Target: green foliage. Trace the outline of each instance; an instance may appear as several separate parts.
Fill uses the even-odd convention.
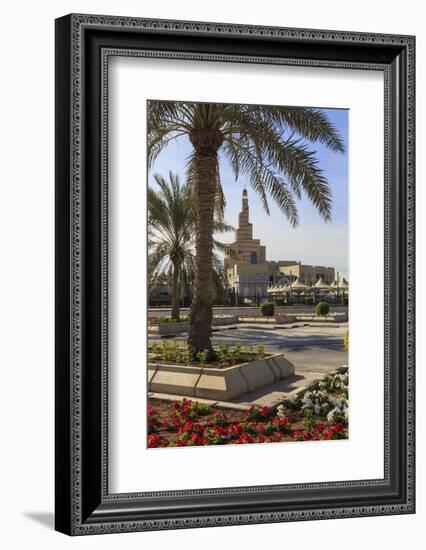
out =
[[[182,184],[178,176],[169,171],[169,178],[165,179],[161,174],[154,174],[154,179],[159,189],[148,188],[147,195],[148,217],[148,268],[149,290],[150,295],[164,278],[171,280],[172,288],[172,294],[178,299],[182,296],[188,295],[191,288],[195,269],[195,258],[194,254],[196,227],[193,189],[189,182]],[[222,291],[223,281],[223,262],[213,261],[213,272],[216,291]],[[217,215],[213,221],[214,233],[223,233],[233,231],[233,227],[225,222],[223,216]],[[178,311],[179,319],[168,317],[162,317],[149,321],[153,324],[173,323],[183,320],[187,321],[188,317],[181,318]],[[226,245],[214,239],[214,249],[222,252]],[[218,260],[215,254],[214,259]]]
[[[206,349],[202,351],[199,351],[196,355],[197,360],[203,365],[207,363],[207,359],[209,354],[209,350]]]
[[[160,348],[159,343],[156,341],[154,341],[149,348],[149,351],[155,355],[155,356],[159,354]]]
[[[265,423],[263,430],[263,434],[266,436],[268,436],[272,434],[275,430],[271,422],[267,422],[269,423]]]
[[[258,344],[256,349],[257,353],[257,357],[260,359],[265,357],[265,348],[264,344],[260,344],[262,343]]]
[[[163,340],[161,344],[161,356],[162,360],[167,361],[170,359],[171,355],[171,347],[168,341],[164,340]]]
[[[243,346],[238,341],[234,346],[227,343],[222,343],[216,351],[218,359],[211,364],[222,365],[220,366],[232,365],[247,360],[249,361],[255,358],[259,359],[265,357],[265,346],[261,343],[257,345],[255,349],[251,346]],[[187,343],[180,342],[175,340],[162,340],[161,342],[155,341],[149,344],[149,352],[156,359],[161,361],[174,363],[180,365],[187,365],[191,364],[191,355]],[[202,365],[207,364],[210,352],[206,349],[196,353],[195,359]]]
[[[233,350],[232,351],[232,355],[233,359],[237,362],[240,361],[242,353],[242,347],[240,343],[236,343]]]
[[[304,299],[305,304],[310,305],[312,305],[314,302],[314,300],[312,296],[305,296]]]
[[[311,409],[305,409],[303,412],[303,424],[304,428],[309,430],[315,428],[316,422],[313,413]]]
[[[219,362],[222,364],[226,364],[228,361],[230,357],[229,344],[225,343],[219,346],[218,354]]]
[[[344,351],[347,352],[349,351],[349,331],[346,331],[344,337]]]
[[[183,364],[185,365],[189,364],[190,360],[190,354],[189,350],[187,346],[185,346],[181,352],[181,356],[180,357]]]
[[[211,405],[203,403],[200,403],[196,402],[196,412],[201,416],[205,416],[211,413],[212,412],[212,408]]]
[[[276,296],[275,299],[275,305],[280,306],[286,305],[285,304],[285,298],[282,296]]]
[[[300,398],[296,395],[291,397],[283,399],[283,404],[286,409],[295,410],[300,410],[300,409],[302,405]]]
[[[247,421],[251,422],[252,421],[260,421],[263,419],[259,408],[253,407],[248,411],[247,416]]]
[[[169,317],[159,317],[157,318],[148,320],[149,324],[165,324],[181,322],[188,321],[190,317],[180,317],[179,320]]]
[[[201,129],[205,132],[219,133],[224,139],[220,149],[221,157],[227,159],[236,177],[244,173],[259,196],[265,211],[269,213],[268,194],[293,226],[298,226],[299,218],[296,200],[303,190],[325,221],[331,220],[332,198],[328,182],[317,159],[315,143],[322,143],[333,152],[344,152],[344,143],[337,129],[321,109],[232,104],[160,101],[148,101],[148,160],[150,168],[161,151],[173,140],[184,134],[188,136]],[[195,162],[196,154],[194,150],[188,161],[188,180],[192,184],[196,178]],[[223,212],[224,202],[223,191],[219,185],[217,203]]]
[[[180,350],[179,343],[176,341],[175,341],[171,344],[170,349],[170,359],[175,362],[178,362],[178,359],[180,354]]]
[[[260,311],[263,316],[269,317],[274,315],[275,308],[273,303],[269,302],[263,302],[260,307]]]
[[[322,302],[324,301],[320,302],[319,302],[316,307],[316,315],[320,316],[324,316],[328,314],[329,312],[329,304],[326,302]]]

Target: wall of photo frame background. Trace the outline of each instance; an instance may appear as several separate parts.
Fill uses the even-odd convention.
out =
[[[9,4],[3,13],[2,114],[2,150],[7,152],[2,161],[0,216],[2,243],[1,298],[1,389],[0,408],[2,424],[1,486],[2,490],[0,542],[7,549],[31,547],[57,550],[73,545],[103,549],[152,547],[161,548],[210,548],[238,546],[248,548],[263,546],[325,549],[335,544],[347,549],[358,548],[361,535],[367,544],[393,549],[415,544],[426,518],[425,495],[426,476],[422,467],[418,467],[418,512],[416,516],[399,516],[316,522],[235,527],[185,531],[108,536],[71,540],[53,531],[53,261],[53,145],[54,141],[53,48],[54,18],[84,8],[85,12],[162,18],[191,19],[257,24],[411,34],[417,35],[418,152],[426,148],[425,107],[423,99],[426,95],[426,33],[421,3],[412,1],[403,4],[395,1],[344,3],[336,1],[292,3],[234,1],[217,0],[212,3],[164,0],[154,3],[138,3],[133,1],[89,0],[82,5],[70,1],[58,0],[54,3],[29,3]],[[418,465],[424,464],[426,407],[421,395],[426,383],[425,369],[419,368],[417,381],[418,401]],[[418,334],[425,333],[425,285],[418,284]],[[422,211],[426,204],[425,187],[419,185],[417,199],[419,216],[418,241],[426,232]],[[417,259],[419,284],[425,280],[425,247],[420,245]],[[423,182],[426,176],[424,156],[419,155],[416,181]],[[424,339],[418,339],[419,366],[424,363],[425,353]]]

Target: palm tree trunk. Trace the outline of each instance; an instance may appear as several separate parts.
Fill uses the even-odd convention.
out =
[[[195,131],[190,137],[195,150],[194,159],[194,168],[195,172],[194,185],[196,220],[196,238],[195,279],[193,299],[191,307],[188,341],[189,350],[193,358],[200,351],[209,350],[208,360],[214,359],[216,355],[211,344],[212,309],[214,296],[213,279],[213,230],[215,198],[217,190],[216,178],[218,167],[218,159],[217,152],[222,142],[222,136],[218,131]]]
[[[171,308],[171,317],[179,322],[180,315],[179,292],[179,271],[180,271],[178,262],[173,262],[172,285]]]

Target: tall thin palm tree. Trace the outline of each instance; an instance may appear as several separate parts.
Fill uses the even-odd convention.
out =
[[[191,185],[181,183],[179,177],[170,171],[168,180],[158,174],[154,174],[154,179],[159,187],[158,191],[149,187],[147,199],[148,209],[148,291],[151,292],[160,276],[165,274],[170,275],[171,283],[171,317],[178,320],[180,316],[180,303],[181,291],[189,286],[194,279],[195,267],[195,211]],[[225,223],[222,217],[215,216],[214,225],[214,232],[227,232],[232,231],[233,227]],[[214,245],[216,249],[223,250],[225,245],[215,240]]]
[[[269,214],[268,194],[294,227],[298,224],[298,213],[295,198],[300,198],[303,190],[326,221],[331,219],[331,194],[328,183],[318,163],[315,150],[309,147],[309,142],[319,142],[336,152],[344,152],[343,142],[337,130],[330,122],[324,112],[318,109],[232,104],[175,102],[171,101],[150,101],[148,108],[148,156],[150,165],[169,142],[183,135],[187,136],[193,148],[188,163],[188,174],[193,190],[196,221],[196,273],[188,339],[189,348],[194,356],[201,350],[210,350],[210,357],[214,356],[211,339],[213,292],[213,230],[214,212],[223,201],[219,172],[219,155],[227,158],[231,165],[236,179],[242,174],[247,175],[251,185],[258,194],[265,209]]]

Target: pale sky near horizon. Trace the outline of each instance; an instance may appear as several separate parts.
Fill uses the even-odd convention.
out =
[[[272,200],[268,200],[270,211],[270,216],[265,212],[256,193],[251,187],[247,176],[241,175],[236,182],[230,166],[224,157],[220,156],[220,176],[226,200],[225,217],[227,222],[236,227],[238,222],[238,214],[241,210],[242,192],[245,184],[248,192],[250,212],[250,220],[253,225],[253,237],[261,240],[261,244],[266,245],[266,260],[296,260],[306,264],[332,266],[344,277],[348,277],[348,109],[321,109],[339,132],[345,145],[345,153],[334,153],[321,144],[309,142],[311,149],[315,150],[320,165],[329,183],[332,195],[332,223],[325,223],[305,195],[297,204],[299,215],[299,224],[297,228],[292,228],[287,220]],[[149,171],[149,186],[155,189],[154,174],[158,173],[167,178],[170,170],[180,176],[181,181],[185,181],[185,164],[191,150],[191,144],[185,135],[169,143],[168,147],[159,155]],[[234,233],[218,236],[224,242],[234,242]]]

